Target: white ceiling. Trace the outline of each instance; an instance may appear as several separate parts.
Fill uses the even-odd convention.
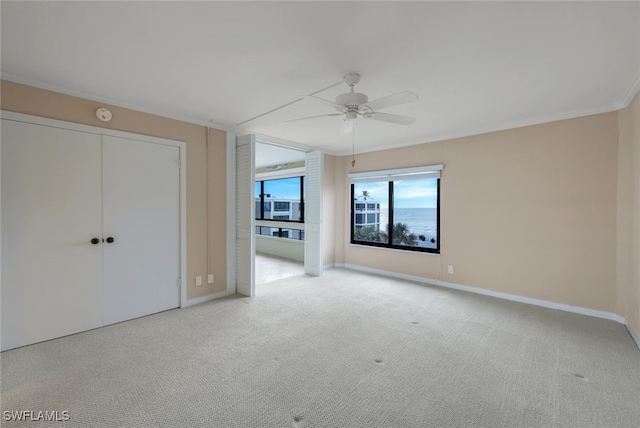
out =
[[[357,89],[373,99],[402,91],[413,91],[421,100],[384,111],[418,118],[408,127],[362,119],[356,122],[356,152],[413,144],[618,109],[626,105],[640,85],[640,2],[188,2],[1,2],[1,66],[3,78],[120,105],[242,133],[252,132],[276,141],[287,141],[337,154],[350,154],[352,134],[339,134],[340,117],[290,123],[285,120],[333,112],[330,108],[305,99],[237,128],[236,124],[341,81],[343,75],[357,71],[363,77]],[[340,85],[317,95],[331,100],[348,88]]]

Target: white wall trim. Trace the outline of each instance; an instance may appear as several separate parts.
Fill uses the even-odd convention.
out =
[[[186,143],[182,142],[180,146],[180,247],[180,276],[181,280],[180,289],[180,301],[182,307],[182,303],[187,301],[187,286],[188,282],[187,277],[187,150]]]
[[[622,101],[621,101],[614,106],[618,109],[626,108],[633,100],[636,95],[640,90],[640,71],[631,84],[624,97]]]
[[[327,264],[323,265],[323,271],[326,270],[332,269],[336,267],[336,264],[334,263],[330,263],[332,264]]]
[[[2,264],[1,259],[2,261],[1,246],[2,248],[1,242],[1,238],[2,234],[1,227],[0,228],[0,293],[1,295],[2,285]],[[1,195],[1,189],[2,187],[0,182],[0,225],[2,224],[1,217],[2,210],[1,207],[2,196]],[[0,333],[2,330],[2,321],[1,323],[2,318],[1,309],[2,305],[0,305]],[[0,166],[2,163],[1,164],[2,143],[2,138],[0,138]],[[0,119],[0,132],[2,126],[2,122]],[[0,172],[0,176],[1,178],[1,174]],[[0,133],[1,136],[1,132]]]
[[[469,286],[442,281],[424,277],[415,276],[381,270],[350,264],[346,264],[342,265],[336,264],[336,267],[342,267],[353,270],[394,278],[421,283],[423,285],[434,285],[446,288],[454,289],[516,302],[574,313],[604,319],[615,321],[624,325],[627,329],[640,349],[640,337],[632,328],[624,317],[614,313],[575,306],[505,293]]]
[[[624,323],[625,325],[632,338],[635,342],[639,349],[640,349],[640,336],[628,322],[625,318]]]
[[[226,280],[227,282],[226,291],[232,293],[236,293],[236,274],[235,270],[236,266],[235,258],[236,250],[236,223],[235,225],[236,212],[236,135],[227,131],[226,138],[226,214],[227,218],[226,223],[226,245],[227,271]]]
[[[227,290],[225,290],[200,297],[188,300],[186,302],[182,307],[183,308],[189,307],[195,305],[209,301],[224,297],[235,294],[235,291],[231,292]]]

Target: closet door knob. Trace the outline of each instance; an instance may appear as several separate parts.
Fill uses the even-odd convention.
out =
[[[92,238],[90,242],[92,243],[90,244],[96,245],[101,241],[97,238]]]
[[[106,240],[107,243],[112,243],[116,240],[112,237],[108,237]]]

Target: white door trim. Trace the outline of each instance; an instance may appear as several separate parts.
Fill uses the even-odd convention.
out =
[[[0,112],[0,118],[13,121],[46,126],[95,134],[103,136],[111,136],[152,143],[178,147],[180,151],[180,262],[180,282],[181,296],[180,307],[184,307],[187,301],[186,296],[186,281],[187,277],[186,266],[186,250],[187,246],[186,237],[186,173],[187,169],[186,160],[186,144],[185,142],[138,134],[64,121],[2,110]]]

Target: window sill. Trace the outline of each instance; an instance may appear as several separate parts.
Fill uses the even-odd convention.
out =
[[[406,250],[394,248],[383,247],[367,245],[362,245],[358,244],[348,243],[348,246],[361,249],[368,249],[379,250],[399,252],[405,254],[409,253],[410,254],[415,254],[431,256],[440,256],[442,252],[438,253],[419,251]]]

